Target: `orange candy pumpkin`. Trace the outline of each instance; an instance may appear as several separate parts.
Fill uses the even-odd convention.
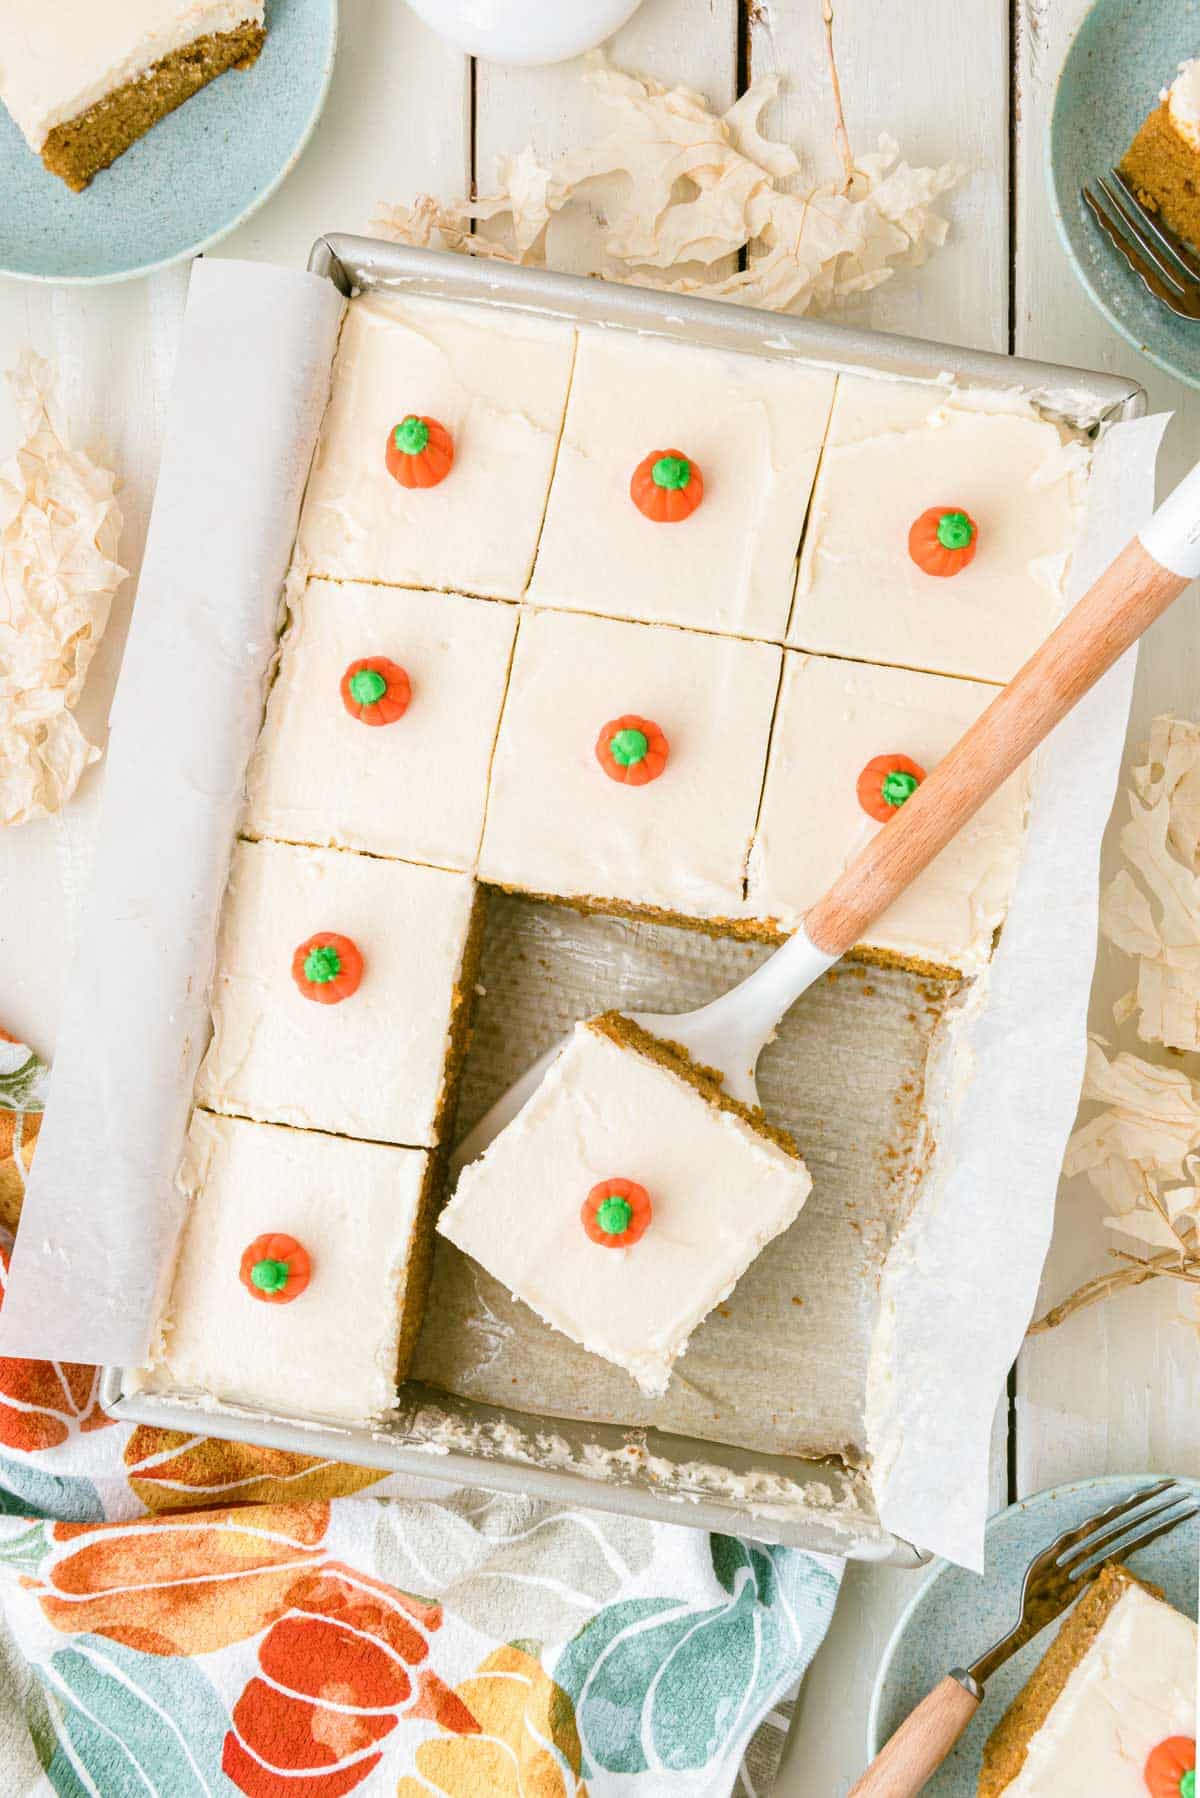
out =
[[[343,704],[350,715],[365,725],[377,727],[387,725],[403,717],[411,701],[411,683],[406,670],[391,660],[381,657],[369,657],[353,661],[345,671],[339,684]]]
[[[358,989],[363,973],[363,957],[352,940],[335,932],[317,932],[295,950],[292,961],[292,976],[299,991],[306,998],[321,1004],[335,1004],[350,997]]]
[[[665,769],[669,756],[669,744],[658,725],[652,720],[633,714],[626,714],[607,722],[602,728],[595,744],[595,754],[605,773],[614,781],[635,786],[647,784],[657,778]]]
[[[253,1298],[266,1303],[286,1304],[299,1297],[308,1285],[311,1274],[311,1262],[307,1251],[293,1236],[269,1231],[255,1238],[242,1253],[239,1272],[240,1281]]]
[[[968,513],[961,507],[942,505],[929,508],[912,523],[908,539],[908,551],[913,562],[925,573],[939,577],[950,577],[963,571],[975,557],[978,545],[978,527]]]
[[[893,753],[874,757],[863,768],[858,778],[856,790],[859,803],[870,816],[880,822],[888,822],[911,794],[926,778],[925,769],[905,755]]]
[[[435,418],[412,414],[407,416],[389,432],[386,450],[386,465],[389,472],[402,486],[412,489],[425,489],[438,485],[450,472],[454,459],[454,445],[450,432]]]
[[[704,491],[703,479],[698,465],[676,449],[654,451],[642,459],[633,473],[630,484],[630,496],[640,512],[652,522],[680,522],[691,516],[702,502]]]
[[[651,1222],[652,1204],[646,1189],[636,1182],[623,1178],[612,1178],[600,1182],[592,1188],[582,1206],[581,1217],[585,1231],[591,1241],[607,1248],[620,1248],[632,1246],[640,1239]]]
[[[1156,1745],[1149,1756],[1144,1769],[1144,1782],[1153,1798],[1195,1798],[1196,1741],[1193,1737],[1177,1736],[1168,1738]],[[1189,1774],[1193,1775],[1191,1781],[1186,1780]]]

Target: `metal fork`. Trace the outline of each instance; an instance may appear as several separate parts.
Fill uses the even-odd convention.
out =
[[[1013,1629],[967,1669],[954,1668],[903,1723],[851,1791],[847,1798],[914,1798],[946,1758],[982,1703],[984,1685],[999,1667],[1070,1606],[1097,1578],[1103,1567],[1144,1547],[1200,1513],[1200,1506],[1193,1494],[1169,1479],[1140,1490],[1064,1532],[1029,1563],[1024,1579],[1020,1615]]]
[[[1098,178],[1095,191],[1085,186],[1081,195],[1100,229],[1153,296],[1179,317],[1200,322],[1200,257],[1162,223],[1155,213],[1144,204],[1120,169],[1112,169],[1110,178]]]

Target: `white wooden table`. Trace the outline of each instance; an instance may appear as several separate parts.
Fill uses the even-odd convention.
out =
[[[970,174],[948,203],[952,241],[930,264],[876,290],[864,319],[877,327],[1137,374],[1155,407],[1176,409],[1163,469],[1166,481],[1200,455],[1200,396],[1158,374],[1108,328],[1075,284],[1049,219],[1042,153],[1053,82],[1086,0],[1016,0],[1013,42],[1008,0],[837,0],[839,60],[851,140],[865,148],[886,128],[913,162],[962,161]],[[286,187],[219,252],[303,264],[313,238],[326,229],[365,230],[378,202],[407,200],[422,189],[448,199],[465,192],[473,173],[486,191],[496,156],[532,141],[545,152],[592,135],[596,117],[572,67],[525,72],[472,64],[419,24],[400,0],[343,0],[342,40],[331,99],[314,141]],[[1076,1317],[1028,1346],[1015,1373],[1015,1403],[997,1416],[994,1493],[997,1504],[1063,1479],[1108,1471],[1168,1470],[1200,1475],[1200,1412],[1192,1401],[1199,1345],[1175,1289],[1163,1282]],[[187,274],[179,269],[139,283],[87,291],[0,282],[0,369],[29,341],[57,362],[72,423],[86,441],[105,440],[125,481],[123,559],[136,573],[149,510]],[[782,73],[787,88],[768,124],[795,142],[815,171],[835,166],[818,0],[650,0],[611,45],[618,65],[699,88],[724,107],[748,74]],[[0,1024],[52,1054],[63,982],[94,833],[102,764],[62,819],[12,832],[0,843]],[[837,1798],[861,1768],[867,1705],[879,1655],[917,1576],[851,1566],[829,1638],[806,1682],[777,1798]],[[1130,742],[1136,743],[1157,710],[1200,711],[1195,595],[1188,596],[1144,647]],[[1053,1301],[1101,1266],[1106,1249],[1097,1206],[1084,1194],[1065,1196],[1043,1291]],[[119,662],[135,584],[126,584],[80,709],[85,728],[101,731]],[[0,454],[7,453],[15,428],[6,390],[0,394]]]

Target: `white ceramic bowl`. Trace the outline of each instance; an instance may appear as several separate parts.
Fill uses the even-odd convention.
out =
[[[540,65],[564,61],[604,42],[636,11],[642,0],[408,0],[414,11],[429,25],[469,54],[502,63]]]

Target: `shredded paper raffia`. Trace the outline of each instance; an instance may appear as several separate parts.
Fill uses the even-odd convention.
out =
[[[382,206],[372,226],[391,241],[428,245],[530,265],[546,265],[549,223],[600,177],[625,177],[611,212],[599,273],[613,279],[797,314],[823,310],[885,282],[901,265],[916,265],[945,240],[948,228],[933,203],[962,177],[957,164],[918,169],[901,160],[897,144],[884,134],[875,153],[856,158],[850,180],[795,185],[803,167],[794,149],[763,136],[760,116],[779,91],[776,79],[757,80],[727,112],[718,116],[696,92],[617,71],[599,55],[589,59],[585,79],[615,115],[613,132],[594,143],[543,163],[530,147],[499,161],[495,194],[445,205],[423,194],[410,206]],[[473,222],[507,221],[506,239],[472,232]],[[726,272],[744,250],[747,267]]]
[[[24,435],[14,455],[0,466],[0,823],[17,824],[60,810],[73,793],[84,768],[100,754],[81,732],[73,713],[92,654],[107,624],[112,596],[126,575],[116,559],[122,521],[113,473],[70,444],[55,414],[52,370],[47,362],[27,349],[9,377]]]

